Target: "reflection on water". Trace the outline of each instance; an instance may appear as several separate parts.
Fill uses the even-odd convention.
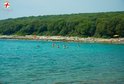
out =
[[[104,44],[98,44],[96,43],[92,44],[88,43],[60,42],[55,42],[40,41],[10,40],[0,40],[0,83],[7,84],[124,84],[124,54],[123,49],[124,51],[124,45]],[[54,42],[54,47],[53,48],[53,44]],[[59,44],[59,48],[57,47]]]

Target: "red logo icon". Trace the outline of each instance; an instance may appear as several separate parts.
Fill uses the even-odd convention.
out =
[[[10,6],[10,4],[7,0],[4,4],[5,8],[9,8]]]

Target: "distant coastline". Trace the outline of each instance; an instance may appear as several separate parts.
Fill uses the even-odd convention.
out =
[[[20,40],[18,39],[32,40],[44,40],[59,41],[65,41],[69,42],[67,41],[78,42],[93,43],[98,43],[96,42],[101,43],[113,43],[120,44],[124,44],[124,38],[109,38],[111,39],[99,38],[89,37],[85,38],[79,37],[74,37],[70,36],[72,37],[66,36],[41,36],[27,35],[23,36],[11,35],[2,35],[1,34],[0,39],[16,39]]]
[[[115,38],[120,37],[124,38],[124,17],[124,11],[119,12],[119,11],[117,12],[108,12],[102,13],[104,12],[98,13],[81,13],[77,14],[59,15],[39,16],[34,16],[9,19],[4,20],[0,20],[0,35],[18,35],[22,36],[29,35],[50,36],[71,36],[88,37],[93,37],[98,38],[96,37],[103,38]],[[65,39],[68,39],[64,37],[63,39],[67,40]],[[26,38],[24,37],[18,37],[21,38]],[[74,39],[69,39],[72,40]]]

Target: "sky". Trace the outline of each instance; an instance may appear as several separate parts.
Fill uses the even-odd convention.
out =
[[[3,19],[13,18],[24,17],[31,16],[48,15],[55,15],[64,14],[81,13],[87,13],[102,12],[119,11],[124,11],[124,0],[4,0],[0,0],[0,20]],[[10,5],[10,6],[7,10],[4,6],[4,3],[7,1],[9,1]]]

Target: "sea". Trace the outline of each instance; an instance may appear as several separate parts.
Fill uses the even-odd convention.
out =
[[[0,84],[124,84],[124,45],[122,44],[117,44],[97,43],[91,43],[71,42],[52,41],[34,40],[7,40],[1,39],[0,42]]]

